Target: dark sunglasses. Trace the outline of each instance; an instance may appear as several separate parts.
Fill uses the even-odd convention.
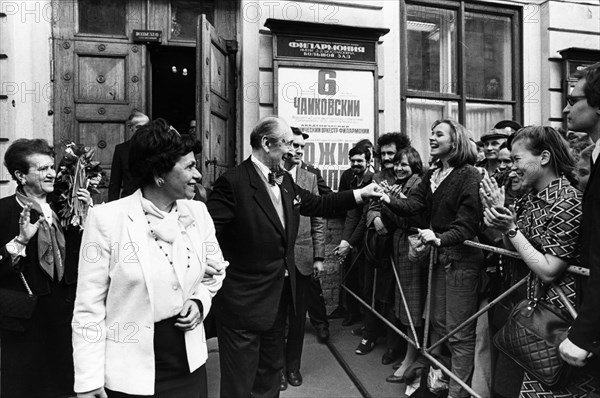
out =
[[[566,100],[569,105],[570,106],[574,106],[574,104],[586,98],[585,96],[577,96],[567,95]]]

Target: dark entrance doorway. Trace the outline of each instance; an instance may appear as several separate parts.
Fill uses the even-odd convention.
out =
[[[195,119],[195,94],[196,88],[195,47],[179,47],[157,46],[150,48],[151,78],[151,94],[150,109],[153,120],[160,117],[165,119],[182,134],[189,130],[191,121]]]

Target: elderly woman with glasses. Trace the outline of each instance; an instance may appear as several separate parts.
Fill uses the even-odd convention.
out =
[[[226,265],[216,238],[214,224],[203,202],[187,200],[194,197],[196,184],[201,176],[196,167],[195,153],[199,152],[199,145],[194,136],[182,136],[162,118],[140,127],[131,139],[129,158],[130,168],[141,188],[128,197],[96,207],[89,213],[82,243],[77,295],[73,319],[73,340],[75,371],[75,390],[79,397],[121,397],[142,396],[196,398],[207,396],[206,369],[207,351],[203,320],[210,310],[212,299],[221,286]]]
[[[55,398],[71,395],[73,390],[73,366],[70,328],[77,275],[77,257],[80,231],[65,231],[52,207],[56,174],[53,148],[44,139],[20,139],[13,142],[5,153],[4,162],[9,172],[18,185],[15,194],[0,200],[0,288],[3,292],[0,298],[1,365],[1,393],[4,398],[25,397]],[[9,320],[16,310],[17,302],[9,300],[10,292],[25,294],[26,288],[19,273],[23,275],[25,282],[38,299],[28,323],[11,324]],[[76,193],[79,200],[91,202],[88,190],[81,189]]]

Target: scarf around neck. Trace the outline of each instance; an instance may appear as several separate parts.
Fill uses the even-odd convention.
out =
[[[36,201],[28,197],[21,189],[17,189],[16,194],[17,203],[22,207],[28,203],[32,203],[32,210],[38,213],[42,221],[37,232],[38,258],[40,267],[45,274],[50,278],[54,280],[61,281],[64,274],[65,242],[64,234],[57,215],[53,210],[52,213],[52,226],[47,222],[40,204]]]

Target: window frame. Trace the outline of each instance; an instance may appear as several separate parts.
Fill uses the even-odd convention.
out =
[[[173,19],[172,0],[167,0],[168,19],[167,20],[166,31],[167,41],[170,43],[192,43],[196,44],[196,37],[189,38],[173,37],[172,32],[172,17]],[[211,25],[215,26],[215,17],[217,6],[217,0],[211,0],[212,4],[212,11],[211,15],[205,14],[208,20]]]
[[[401,0],[400,5],[400,65],[402,73],[400,80],[401,106],[400,112],[403,132],[407,130],[407,98],[458,101],[459,124],[465,124],[468,103],[475,103],[508,105],[512,107],[512,118],[519,123],[523,123],[522,78],[522,69],[523,59],[522,50],[523,42],[522,7],[497,4],[485,4],[476,3],[466,0]],[[508,100],[500,99],[466,98],[466,81],[465,50],[464,46],[458,45],[456,51],[457,86],[456,93],[447,93],[412,90],[408,90],[408,78],[407,9],[407,5],[412,5],[449,10],[457,12],[457,43],[464,41],[465,33],[465,13],[472,12],[510,18],[511,31],[512,37],[511,56],[513,61],[512,70],[512,99]]]

